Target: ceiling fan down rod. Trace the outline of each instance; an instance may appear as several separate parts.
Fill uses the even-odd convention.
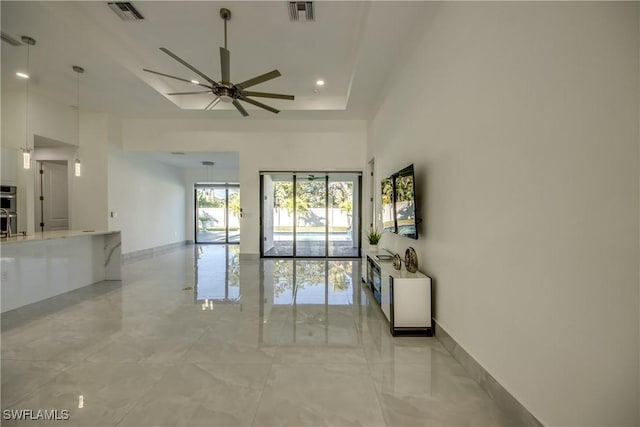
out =
[[[231,13],[229,9],[225,8],[221,8],[220,11],[220,16],[224,21],[224,48],[227,49],[227,23],[231,18]]]

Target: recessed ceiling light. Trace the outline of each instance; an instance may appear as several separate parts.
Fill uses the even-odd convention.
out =
[[[190,83],[197,85],[198,85],[201,83],[197,80],[193,79],[189,81],[192,82]]]
[[[25,73],[21,72],[16,72],[16,76],[17,76],[24,79],[28,79],[29,77],[29,75]]]
[[[325,85],[325,81],[320,79],[321,80],[317,80],[316,83],[317,86],[323,86]]]

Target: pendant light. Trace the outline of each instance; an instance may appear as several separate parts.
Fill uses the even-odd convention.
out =
[[[76,105],[77,113],[77,119],[76,123],[77,127],[77,148],[74,163],[74,172],[76,177],[81,177],[81,162],[79,158],[80,132],[79,133],[80,107],[80,85],[79,80],[80,74],[84,73],[84,69],[82,67],[74,65],[73,70],[77,74],[76,78],[77,82],[77,101]]]
[[[25,102],[25,146],[22,150],[23,154],[23,169],[31,169],[31,158],[32,150],[29,143],[29,126],[28,122],[29,114],[29,91],[30,69],[30,47],[36,44],[36,40],[28,36],[22,36],[21,38],[22,42],[26,44],[27,48],[27,53],[26,74],[20,74],[19,76],[26,79]]]
[[[202,165],[205,166],[207,175],[207,183],[212,183],[213,181],[213,177],[212,173],[213,171],[213,167],[216,163],[212,161],[202,161]]]

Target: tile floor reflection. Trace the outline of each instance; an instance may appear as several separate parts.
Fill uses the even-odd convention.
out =
[[[240,261],[236,246],[188,246],[123,266],[123,282],[103,282],[6,313],[2,317],[2,409],[69,409],[70,421],[2,421],[3,426],[49,425],[82,426],[269,426],[273,425],[450,426],[496,426],[516,424],[497,408],[491,399],[434,338],[391,337],[383,315],[360,284],[359,261],[331,260],[286,260]]]

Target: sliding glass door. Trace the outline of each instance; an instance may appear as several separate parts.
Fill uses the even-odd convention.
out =
[[[328,256],[333,257],[349,257],[360,256],[355,249],[359,249],[360,233],[360,174],[332,173],[328,175],[328,243]]]
[[[291,172],[266,172],[261,174],[261,256],[266,257],[360,257],[360,199],[361,173]]]
[[[230,184],[212,185],[197,184],[195,190],[195,237],[196,243],[240,243],[240,223],[239,219],[240,209],[240,199],[239,186]]]
[[[326,198],[327,194],[326,175],[315,175],[313,174],[303,175],[298,174],[296,177],[295,197],[296,201],[295,224],[296,222],[295,235],[295,255],[299,257],[322,257],[326,256],[327,236],[326,232],[327,220],[327,209]]]

